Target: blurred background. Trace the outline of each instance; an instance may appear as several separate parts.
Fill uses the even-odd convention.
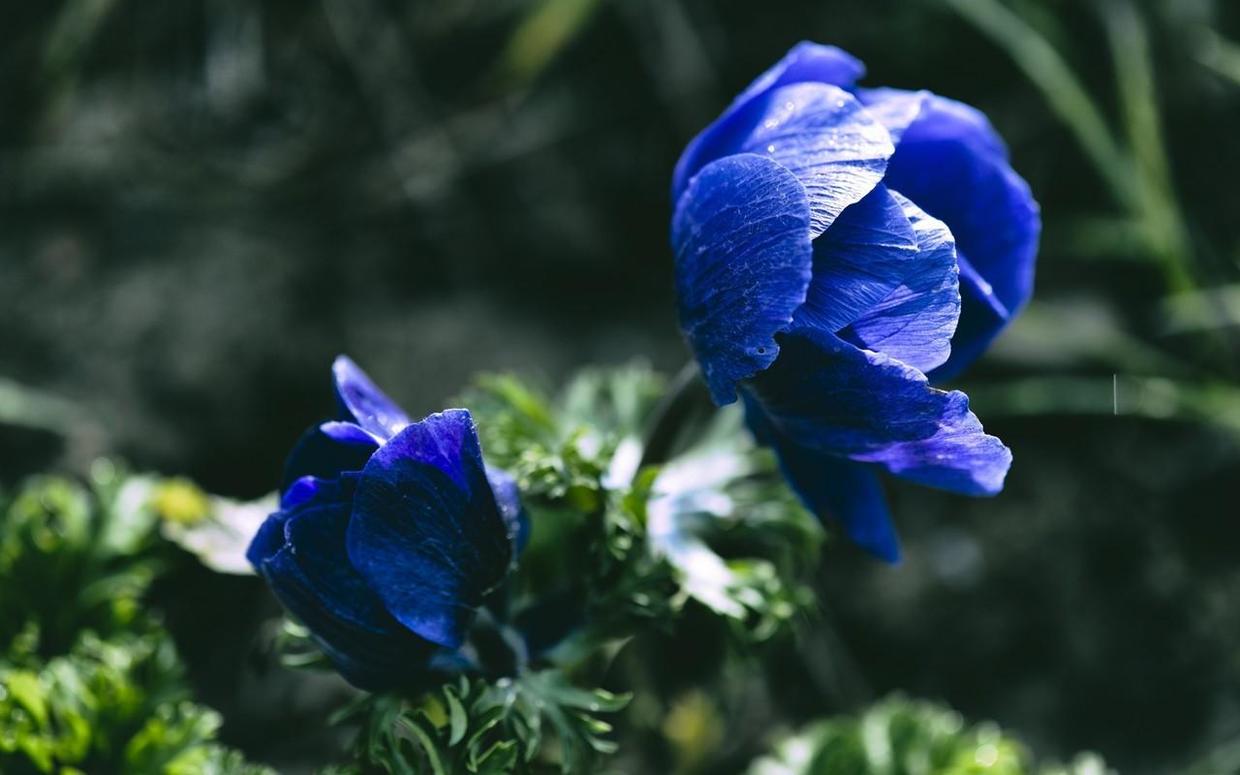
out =
[[[891,488],[908,560],[898,569],[878,565],[842,545],[828,548],[819,587],[825,617],[768,683],[793,719],[854,707],[894,689],[946,701],[970,716],[994,718],[1049,754],[1094,748],[1124,772],[1176,772],[1240,740],[1240,383],[1240,4],[1223,0],[764,0],[322,0],[318,2],[74,0],[7,4],[0,25],[0,475],[6,483],[48,466],[74,470],[101,453],[120,455],[137,468],[191,477],[213,492],[248,499],[273,489],[289,442],[329,409],[328,364],[347,351],[415,415],[441,408],[479,370],[514,370],[555,383],[577,366],[642,359],[673,372],[687,355],[675,325],[667,231],[669,174],[682,146],[747,83],[802,38],[842,46],[868,63],[867,84],[927,89],[977,105],[991,117],[1043,207],[1045,230],[1035,303],[963,382],[984,422],[1016,455],[1006,492],[990,502]],[[207,700],[236,720],[244,694],[225,678],[248,658],[236,635],[255,616],[257,581],[208,582],[183,579],[188,623],[171,622]],[[233,719],[224,736],[263,758],[264,736]],[[668,659],[693,664],[691,641]]]

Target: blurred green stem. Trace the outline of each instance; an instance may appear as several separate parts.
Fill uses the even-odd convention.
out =
[[[696,409],[712,405],[704,383],[700,377],[696,361],[690,360],[678,373],[668,388],[667,392],[654,411],[654,418],[646,435],[642,456],[638,469],[651,465],[660,465],[668,460],[686,422],[694,416]]]
[[[1174,191],[1158,107],[1159,102],[1146,26],[1130,0],[1100,0],[1099,12],[1107,31],[1129,142],[1141,182],[1138,192],[1142,200],[1143,225],[1148,243],[1163,263],[1169,292],[1176,293],[1192,290],[1193,283],[1187,269],[1191,248],[1183,218]]]
[[[500,76],[509,82],[524,86],[536,79],[563,48],[573,40],[600,4],[599,0],[541,0],[526,15],[510,37],[499,61]]]
[[[1236,85],[1240,86],[1240,45],[1219,35],[1215,30],[1203,26],[1199,34],[1199,41],[1194,52],[1194,58],[1201,64]]]
[[[953,10],[991,38],[1012,57],[1018,67],[1040,92],[1061,121],[1067,126],[1119,200],[1132,207],[1139,206],[1139,201],[1135,198],[1134,173],[1131,163],[1115,140],[1102,115],[1081,83],[1059,54],[1041,34],[1024,20],[997,0],[942,0]]]
[[[1187,266],[1192,251],[1172,188],[1159,117],[1147,35],[1141,19],[1128,0],[1101,0],[1100,10],[1109,37],[1123,109],[1130,150],[1116,138],[1088,92],[1061,55],[1034,27],[997,0],[942,0],[945,4],[992,39],[1008,53],[1074,137],[1116,199],[1141,224],[1146,248],[1160,261],[1169,292],[1182,292],[1194,288]]]

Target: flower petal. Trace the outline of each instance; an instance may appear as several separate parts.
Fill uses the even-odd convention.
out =
[[[369,377],[348,356],[340,355],[335,360],[332,368],[337,400],[342,419],[354,423],[383,441],[390,438],[410,423],[410,419],[402,409],[377,387]]]
[[[815,333],[812,338],[795,334],[783,337],[781,356],[775,364],[748,384],[778,432],[797,445],[863,462],[877,463],[896,476],[931,486],[971,495],[997,494],[1012,460],[1010,452],[998,439],[984,434],[979,420],[969,411],[967,397],[958,391],[947,392],[931,388],[922,372],[882,354],[858,348],[834,336]]]
[[[285,463],[281,487],[282,493],[299,479],[306,476],[321,478],[337,478],[342,472],[361,470],[378,445],[375,439],[358,426],[349,423],[329,422],[312,428],[305,432],[295,445]]]
[[[864,109],[853,95],[836,86],[806,82],[777,87],[758,98],[731,119],[728,132],[721,136],[710,154],[702,153],[698,171],[713,160],[740,153],[754,153],[772,159],[793,172],[805,187],[811,214],[811,239],[823,233],[844,209],[866,196],[883,177],[894,146],[886,129]]]
[[[1034,265],[1040,229],[1040,214],[1026,182],[1010,166],[1005,146],[981,112],[958,102],[932,95],[926,102],[920,114],[904,133],[888,167],[886,183],[913,201],[929,214],[945,222],[956,239],[958,252],[969,259],[979,278],[987,283],[1011,317],[1023,307],[1032,292]],[[969,321],[977,306],[967,302],[972,291],[967,283],[961,290],[966,299],[950,362],[932,376],[938,379],[959,371],[978,355],[998,331]]]
[[[927,215],[910,201],[897,194],[917,238],[919,251],[915,259],[907,264],[912,269],[901,278],[899,287],[880,302],[870,307],[851,324],[844,338],[860,344],[863,348],[880,352],[924,372],[943,364],[951,354],[951,342],[960,316],[961,300],[954,239],[944,223]]]
[[[347,561],[345,539],[350,516],[347,502],[296,510],[282,515],[278,522],[286,539],[276,551],[258,559],[255,565],[284,607],[310,629],[317,643],[349,682],[362,689],[379,690],[413,686],[422,677],[433,646],[408,631],[387,612],[382,602]]]
[[[813,82],[829,84],[843,88],[850,88],[865,75],[865,66],[861,61],[838,47],[819,44],[808,41],[801,41],[790,49],[781,60],[759,76],[733,101],[727,112],[731,112],[750,100],[779,86],[802,82]]]
[[[343,472],[338,478],[322,478],[311,476],[304,476],[296,480],[285,490],[280,499],[280,509],[285,510],[308,505],[323,505],[351,500],[356,487],[358,472]]]
[[[468,411],[456,409],[433,415],[402,430],[373,455],[363,470],[354,501],[353,517],[347,532],[348,557],[395,618],[426,640],[452,649],[460,646],[484,595],[501,582],[508,570],[513,549],[507,526],[488,483],[474,426]]]
[[[888,562],[895,563],[900,561],[899,542],[883,492],[874,467],[853,462],[845,458],[797,444],[779,432],[771,423],[760,403],[746,392],[745,396],[746,418],[757,439],[774,451],[785,477],[805,506],[825,522],[838,524],[850,541]]]
[[[905,131],[921,114],[926,104],[933,96],[929,91],[911,91],[888,88],[873,88],[871,89],[857,89],[855,93],[858,99],[871,115],[886,127],[893,142],[898,146]]]
[[[788,327],[797,308],[803,303],[810,280],[812,259],[809,232],[809,208],[804,190],[793,174],[774,161],[750,153],[723,158],[706,166],[691,182],[677,208],[672,223],[672,242],[676,257],[676,283],[681,326],[702,367],[705,379],[717,404],[735,401],[735,383],[768,367],[779,353],[774,335]]]
[[[522,551],[528,541],[530,529],[529,516],[521,500],[519,488],[515,479],[504,470],[487,464],[485,468],[487,477],[514,548],[514,556]]]
[[[754,124],[734,152],[756,153],[774,160],[793,172],[805,188],[810,206],[812,240],[822,234],[846,208],[864,198],[882,179],[894,148],[887,130],[864,109],[852,95],[837,87],[815,83],[800,83],[774,89],[754,106]]]
[[[935,383],[953,378],[984,352],[1013,316],[999,299],[990,285],[979,275],[966,256],[958,253],[959,276],[962,305],[960,320],[953,340],[952,355],[946,363],[933,370],[929,375]]]
[[[838,332],[898,288],[918,255],[918,241],[904,207],[880,184],[865,198],[845,210],[826,233],[813,242],[813,275],[804,304],[795,313],[795,326],[819,328],[830,333]]]
[[[747,133],[746,126],[752,126],[751,106],[774,88],[800,82],[813,82],[829,84],[848,89],[864,75],[865,69],[861,62],[839,48],[803,41],[792,48],[782,59],[752,82],[729,106],[718,119],[697,135],[688,145],[678,161],[673,176],[672,201],[678,201],[691,178],[710,161],[735,152],[739,139]]]

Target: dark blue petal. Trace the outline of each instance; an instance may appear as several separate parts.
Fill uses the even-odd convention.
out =
[[[342,419],[357,424],[370,433],[384,440],[394,435],[410,423],[410,418],[385,394],[375,384],[349,357],[340,354],[333,364],[333,374],[338,405]]]
[[[886,182],[931,215],[945,222],[955,237],[959,254],[967,256],[979,278],[989,285],[1011,317],[1023,307],[1032,292],[1034,264],[1040,230],[1040,214],[1027,184],[1011,169],[1005,147],[984,116],[973,108],[935,95],[926,101],[918,118],[907,128],[888,167]],[[942,371],[932,375],[937,379],[949,372],[957,372],[979,353],[996,332],[968,320],[978,306],[969,303],[970,287],[966,282],[961,289],[965,300],[961,323],[953,345],[953,357]],[[985,339],[980,345],[973,337]]]
[[[993,289],[976,271],[966,257],[958,253],[959,276],[962,305],[960,320],[953,340],[951,356],[946,363],[933,370],[929,375],[932,381],[939,382],[953,378],[980,356],[1011,319],[1012,315],[998,298]]]
[[[771,447],[775,453],[785,477],[803,503],[824,522],[838,524],[850,540],[880,558],[892,563],[900,560],[899,543],[882,489],[873,466],[858,463],[815,449],[799,445],[780,434],[767,417],[759,402],[744,392],[746,419],[758,440]]]
[[[529,516],[522,503],[519,488],[515,479],[504,470],[487,464],[486,473],[502,517],[507,527],[510,539],[514,547],[514,555],[520,553],[528,542],[530,527]]]
[[[774,161],[751,154],[726,157],[708,165],[693,179],[677,207],[672,224],[672,242],[676,257],[676,280],[681,327],[697,357],[714,400],[721,405],[735,401],[735,383],[761,371],[774,361],[779,350],[774,335],[788,327],[795,311],[804,301],[811,274],[812,253],[809,232],[809,206],[802,186],[789,171]]]
[[[260,526],[247,548],[246,557],[249,563],[261,574],[261,564],[283,548],[284,542],[285,523],[290,513],[282,510],[269,515]]]
[[[285,510],[312,505],[326,505],[332,503],[351,501],[355,489],[358,476],[357,472],[344,472],[337,478],[325,479],[312,476],[303,476],[291,484],[284,492],[280,500],[280,509]]]
[[[971,495],[994,494],[1000,490],[1011,460],[1011,453],[998,439],[984,434],[963,393],[932,389],[923,373],[885,355],[858,348],[834,336],[815,334],[812,340],[802,336],[784,336],[779,361],[748,384],[780,434],[799,446],[864,462],[877,463],[895,475],[927,485]]]
[[[485,594],[500,583],[508,571],[513,549],[505,522],[488,483],[473,422],[466,410],[447,410],[406,427],[373,455],[363,470],[354,501],[353,518],[348,529],[348,557],[395,618],[423,638],[449,648],[459,648]]]
[[[673,177],[672,202],[678,201],[693,175],[712,160],[733,153],[755,124],[755,114],[761,112],[752,107],[773,89],[794,83],[809,82],[824,83],[848,89],[864,75],[865,67],[860,61],[838,48],[802,41],[792,48],[782,59],[752,82],[729,106],[718,119],[696,136],[688,145],[677,163]]]
[[[883,353],[925,373],[944,363],[951,352],[951,341],[960,315],[961,303],[956,253],[951,233],[942,222],[927,215],[907,199],[897,195],[916,235],[919,251],[913,261],[905,265],[912,269],[901,278],[899,286],[888,296],[865,311],[847,330],[845,337],[865,348]]]
[[[795,327],[819,328],[832,334],[839,331],[898,288],[918,255],[918,241],[903,206],[880,184],[865,198],[845,210],[828,231],[813,243],[813,274],[804,305],[796,311]]]
[[[721,149],[720,157],[740,153],[753,153],[772,159],[792,172],[805,188],[811,215],[811,239],[823,233],[846,208],[864,198],[882,179],[894,148],[887,130],[870,115],[851,94],[837,87],[819,83],[798,83],[774,89],[756,101],[746,112],[750,122],[745,133],[736,135],[734,146]]]
[[[941,412],[940,426],[932,436],[923,439],[893,443],[866,453],[851,455],[854,460],[878,464],[897,477],[927,486],[972,496],[990,496],[1001,491],[1012,460],[1011,452],[998,438],[985,434],[979,419],[970,411],[967,396],[957,390],[946,394],[946,400]]]
[[[284,545],[255,565],[284,607],[311,630],[315,640],[347,680],[362,689],[380,690],[413,686],[423,677],[433,646],[409,632],[386,611],[382,602],[349,563],[345,549],[346,532],[350,517],[347,502],[292,511],[283,518]]]
[[[359,427],[351,424],[332,422],[311,428],[299,439],[286,461],[281,486],[282,492],[303,476],[323,478],[335,478],[345,471],[357,471],[361,469],[374,451],[378,448],[378,442]]]

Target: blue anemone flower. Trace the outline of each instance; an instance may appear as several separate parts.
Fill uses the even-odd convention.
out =
[[[852,540],[887,560],[898,560],[899,546],[875,472],[881,470],[919,483],[974,496],[999,492],[1012,457],[1000,440],[984,434],[963,393],[937,390],[930,383],[953,376],[979,356],[1030,297],[1040,218],[1027,184],[1011,169],[1006,149],[982,113],[925,91],[857,88],[864,65],[838,48],[802,42],[742,92],[720,116],[688,144],[674,171],[672,229],[680,321],[716,404],[743,399],[748,421],[757,438],[774,449],[793,488],[818,515],[836,520]]]
[[[287,459],[279,511],[268,517],[254,538],[246,556],[283,605],[308,628],[317,643],[345,678],[358,687],[374,690],[416,686],[435,657],[461,648],[483,598],[504,580],[529,531],[514,480],[484,463],[472,418],[466,409],[450,409],[413,423],[348,357],[340,356],[333,367],[339,417],[309,430]]]

